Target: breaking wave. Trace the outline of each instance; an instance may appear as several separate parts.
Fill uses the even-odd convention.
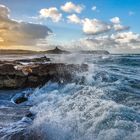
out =
[[[31,105],[30,110],[35,116],[34,120],[32,121],[24,117],[21,121],[13,125],[7,129],[2,129],[2,131],[11,133],[19,131],[25,129],[26,127],[39,137],[40,140],[139,140],[140,136],[140,55],[104,55],[102,56],[84,55],[74,55],[62,55],[58,56],[50,55],[52,61],[60,63],[60,62],[67,63],[85,63],[89,65],[89,69],[88,72],[81,73],[77,73],[75,83],[63,84],[65,83],[46,83],[46,85],[40,88],[33,89],[31,96],[26,104],[29,108]],[[30,122],[28,127],[28,122]]]
[[[89,71],[81,74],[77,74],[77,78],[79,82],[68,84],[47,83],[44,87],[36,89],[28,101],[32,102],[33,106],[30,110],[37,115],[33,122],[32,128],[36,133],[40,134],[42,139],[57,140],[101,140],[105,139],[110,140],[138,140],[140,136],[140,74],[139,70],[140,70],[139,63],[140,57],[136,56],[103,56],[98,58],[96,57],[89,58],[85,56],[84,63],[89,63]],[[56,59],[60,61],[64,61],[61,56],[61,59]],[[84,82],[80,82],[84,76]]]

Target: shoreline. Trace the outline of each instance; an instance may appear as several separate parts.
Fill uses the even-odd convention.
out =
[[[15,132],[11,135],[6,135],[5,139],[11,139],[9,140],[18,139],[32,139],[36,140],[40,138],[40,134],[37,134],[36,130],[32,130],[30,127],[35,118],[36,114],[33,114],[30,110],[30,109],[33,105],[28,106],[26,103],[28,104],[29,98],[32,94],[32,90],[36,89],[35,88],[44,86],[47,82],[56,82],[62,84],[74,82],[76,79],[75,75],[79,72],[83,72],[88,71],[88,65],[84,64],[74,64],[56,63],[52,63],[50,59],[44,56],[45,57],[38,57],[30,59],[24,59],[8,61],[0,61],[0,91],[5,91],[22,90],[29,88],[33,89],[28,93],[20,92],[15,94],[12,98],[11,101],[7,101],[8,105],[9,103],[8,109],[10,106],[10,111],[8,111],[5,115],[5,120],[9,119],[8,114],[10,114],[12,109],[15,113],[16,114],[11,117],[15,119],[10,121],[14,121],[15,125],[17,124],[16,129],[21,129],[21,131]],[[11,124],[11,126],[4,126],[5,129],[13,129]],[[3,137],[5,132],[4,133],[1,129],[0,136],[1,137]],[[3,111],[3,108],[0,110]],[[20,116],[18,114],[19,112]],[[25,125],[24,127],[22,126]]]
[[[72,82],[77,71],[78,72],[83,72],[88,70],[88,65],[84,64],[79,65],[77,64],[73,64],[55,63],[51,63],[51,61],[49,58],[45,57],[39,57],[41,58],[24,59],[12,61],[0,61],[0,89],[5,89],[3,90],[10,89],[18,89],[31,88],[35,88],[43,85],[49,81],[61,83],[62,82],[66,83],[68,82]]]

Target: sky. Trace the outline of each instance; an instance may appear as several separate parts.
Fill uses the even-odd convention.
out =
[[[25,49],[42,50],[46,50],[58,45],[65,49],[76,51],[80,49],[85,50],[107,50],[113,53],[140,53],[140,0],[41,0],[0,0],[0,48],[5,49]]]

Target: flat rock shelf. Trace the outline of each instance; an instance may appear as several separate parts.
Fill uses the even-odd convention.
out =
[[[21,60],[13,61],[0,61],[0,89],[17,89],[31,87],[37,87],[43,85],[47,82],[49,81],[56,82],[65,82],[63,83],[71,82],[73,81],[76,73],[79,72],[83,72],[88,70],[88,65],[84,64],[78,65],[80,64],[71,64],[55,63],[51,63],[49,59],[43,57],[39,59]],[[26,65],[22,63],[26,61]],[[48,62],[50,63],[45,63]]]

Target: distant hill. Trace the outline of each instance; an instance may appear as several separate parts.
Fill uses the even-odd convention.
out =
[[[6,50],[2,49],[0,50],[0,54],[69,54],[73,52],[71,52],[60,49],[57,47],[55,49],[44,51],[38,51],[24,50],[8,50],[4,49]],[[89,51],[83,50],[85,51],[80,51],[77,53],[84,54],[98,54],[96,55],[100,54],[98,55],[103,54],[108,55],[109,53],[110,52],[103,50],[99,50]]]
[[[33,54],[38,53],[36,51],[26,50],[8,50],[4,49],[6,50],[2,49],[0,50],[0,54]]]
[[[43,53],[52,54],[69,54],[70,52],[63,50],[62,50],[57,47],[56,48],[51,50],[43,51]]]
[[[98,55],[102,54],[106,54],[105,55],[111,54],[107,51],[105,50],[96,50],[90,51],[91,50],[87,51],[81,51],[78,53],[85,54],[100,54]]]
[[[0,50],[0,54],[69,54],[70,52],[63,50],[62,50],[57,47],[55,49],[44,51],[38,51],[24,50],[12,50],[2,49]]]

